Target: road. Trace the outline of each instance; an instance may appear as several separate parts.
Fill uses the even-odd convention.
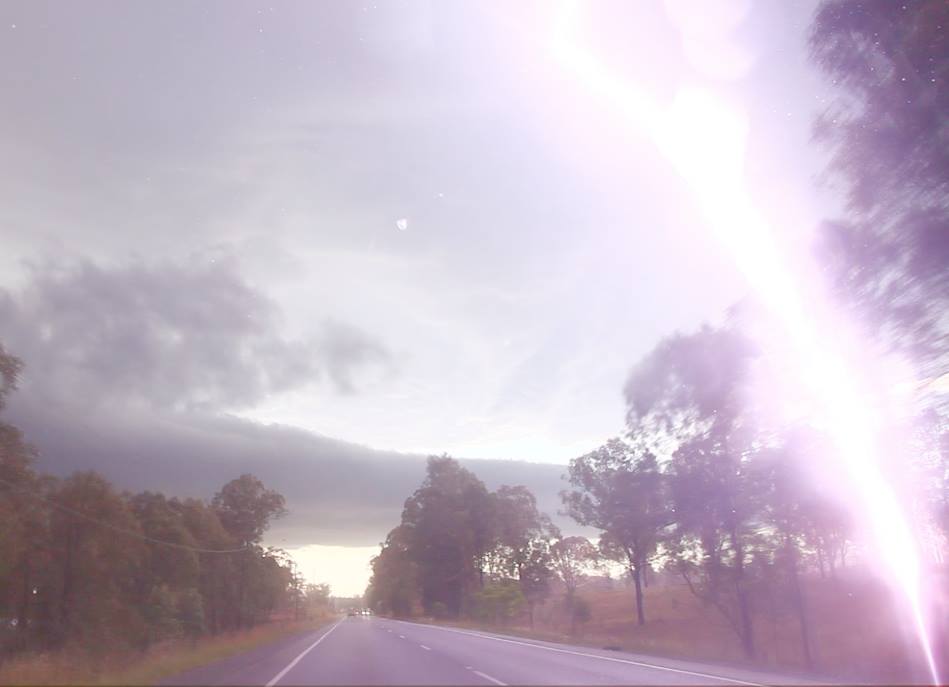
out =
[[[614,685],[618,684],[681,685],[765,685],[814,684],[800,679],[761,672],[524,639],[518,637],[377,618],[348,617],[315,631],[303,634],[177,676],[165,685],[264,685],[268,687],[298,685],[354,684],[367,685],[483,685],[551,684]]]

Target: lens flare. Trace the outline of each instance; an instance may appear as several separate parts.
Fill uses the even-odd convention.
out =
[[[745,185],[743,163],[748,127],[742,114],[711,91],[696,88],[681,90],[669,108],[665,107],[636,86],[616,77],[575,39],[576,2],[564,2],[554,28],[553,53],[559,63],[605,104],[617,110],[626,125],[649,137],[692,189],[711,229],[730,252],[755,292],[785,331],[797,359],[791,361],[824,417],[842,469],[849,478],[853,504],[871,535],[898,594],[903,600],[935,684],[940,682],[923,611],[924,605],[919,553],[910,520],[887,481],[881,466],[880,438],[870,405],[858,391],[857,372],[849,366],[846,354],[835,346],[836,333],[820,326],[821,319],[806,299],[793,270],[781,253],[766,221],[751,200]]]

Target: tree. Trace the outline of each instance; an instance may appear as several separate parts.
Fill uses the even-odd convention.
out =
[[[286,514],[284,497],[274,490],[267,489],[259,479],[249,474],[245,474],[225,484],[212,500],[212,506],[216,511],[225,530],[242,545],[258,544],[271,521]]]
[[[286,513],[284,497],[275,491],[266,489],[259,479],[249,474],[244,474],[228,483],[213,497],[212,506],[217,513],[223,527],[246,551],[238,556],[237,625],[242,628],[249,620],[247,605],[248,578],[251,567],[259,570],[261,557],[256,548],[272,519],[281,517]]]
[[[762,503],[762,522],[774,539],[775,567],[782,572],[793,611],[798,620],[803,658],[808,668],[813,668],[814,662],[812,652],[811,632],[805,597],[800,579],[802,570],[801,555],[802,544],[809,533],[813,531],[812,519],[815,513],[816,500],[813,496],[813,488],[807,481],[792,453],[784,446],[760,451],[751,466],[752,478],[757,483]]]
[[[624,562],[634,582],[638,625],[645,624],[643,590],[643,572],[670,518],[666,501],[664,480],[655,457],[650,452],[636,457],[630,446],[618,439],[612,439],[599,449],[571,461],[569,469],[569,480],[576,490],[563,492],[562,497],[568,514],[581,524],[603,529],[604,551]]]
[[[552,528],[549,519],[539,513],[534,495],[524,486],[501,486],[493,495],[493,513],[496,529],[496,544],[494,554],[496,565],[502,573],[515,576],[521,587],[521,591],[527,605],[530,622],[533,628],[535,607],[549,596],[549,584],[552,577],[549,550],[549,538]]]
[[[491,503],[488,491],[480,480],[449,456],[433,457],[428,458],[426,477],[422,484],[406,502],[402,517],[407,553],[416,566],[423,608],[432,615],[438,608],[454,618],[465,611],[469,600],[480,579],[479,567],[493,544],[490,516]]]
[[[48,532],[49,526],[47,510],[38,496],[49,489],[50,480],[38,476],[32,466],[36,456],[36,450],[27,443],[19,430],[11,424],[0,421],[0,521],[5,524],[0,530],[0,591],[0,614],[14,617],[16,621],[18,646],[25,646],[31,626],[30,610],[33,603],[33,585],[38,573],[48,562],[49,549]],[[0,412],[5,408],[7,396],[15,390],[22,366],[19,360],[6,352],[0,343]]]
[[[517,569],[517,580],[527,606],[530,626],[534,627],[536,605],[544,604],[550,593],[550,583],[554,575],[551,565],[548,537],[539,532],[538,535],[532,538],[523,553],[523,557]]]
[[[499,624],[512,618],[518,613],[525,603],[525,598],[517,581],[510,579],[502,579],[485,585],[485,588],[474,595],[474,607],[475,615],[483,620],[487,620],[495,624]]]
[[[236,584],[231,584],[238,578],[238,554],[215,554],[208,551],[237,549],[238,544],[224,528],[215,509],[200,499],[172,499],[169,504],[179,512],[184,525],[197,545],[206,551],[198,553],[199,569],[197,586],[202,598],[205,617],[205,624],[211,633],[216,633],[226,628],[237,626],[237,599],[235,591]]]
[[[418,569],[410,554],[407,530],[401,524],[390,532],[378,555],[371,560],[372,574],[366,596],[369,606],[379,613],[387,613],[399,617],[410,616],[419,599],[418,590]]]
[[[313,615],[319,616],[329,611],[331,607],[331,589],[329,584],[306,584],[304,588],[304,614],[307,619]]]
[[[631,439],[665,453],[665,473],[675,519],[666,539],[691,590],[706,602],[714,604],[731,623],[748,658],[755,655],[750,564],[754,556],[759,524],[759,506],[753,483],[748,480],[747,464],[754,452],[754,435],[744,416],[744,391],[749,369],[758,352],[748,339],[733,326],[715,329],[705,326],[693,335],[675,335],[662,341],[632,372],[626,384],[627,420]]]
[[[198,499],[177,500],[152,491],[133,495],[119,493],[104,477],[93,472],[77,472],[62,481],[36,472],[32,466],[36,453],[16,428],[0,421],[0,591],[0,616],[16,618],[16,633],[4,633],[2,651],[52,648],[77,644],[92,652],[122,647],[145,647],[151,642],[182,635],[196,637],[208,630],[216,632],[263,619],[292,601],[296,584],[291,563],[282,551],[260,547],[259,542],[271,519],[284,514],[283,497],[265,488],[256,478],[246,474],[224,486],[211,505]],[[0,410],[16,386],[21,363],[0,347]]]
[[[146,621],[137,603],[136,574],[145,556],[140,527],[125,501],[103,477],[94,472],[77,472],[65,480],[50,496],[58,508],[51,513],[50,536],[53,551],[47,586],[41,593],[52,597],[56,638],[61,643],[72,637],[92,646],[118,633],[125,633],[135,644],[145,642]]]
[[[578,618],[576,611],[577,598],[576,593],[579,585],[586,577],[588,569],[597,562],[599,557],[597,549],[586,537],[578,536],[563,537],[556,531],[556,537],[550,548],[550,556],[553,572],[563,584],[566,592],[564,600],[570,624],[571,635],[576,631],[575,624]]]
[[[946,113],[949,109],[949,38],[944,28],[949,22],[949,5],[942,0],[823,0],[816,13],[809,38],[812,57],[840,95],[815,124],[815,138],[831,151],[831,175],[844,183],[848,196],[849,216],[824,228],[824,254],[829,258],[840,293],[878,325],[881,336],[902,350],[911,352],[932,371],[944,370],[949,331],[945,315],[949,307],[949,190],[949,151]]]
[[[128,503],[145,535],[155,541],[145,543],[146,555],[139,576],[140,593],[144,599],[154,587],[164,585],[167,589],[177,591],[196,586],[198,579],[199,568],[198,553],[192,549],[197,548],[197,542],[188,530],[180,513],[163,494],[146,491],[131,497]],[[181,547],[170,547],[157,541],[179,544]]]

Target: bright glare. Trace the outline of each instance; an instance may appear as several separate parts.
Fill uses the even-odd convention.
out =
[[[329,583],[333,596],[352,597],[362,596],[368,583],[370,575],[370,559],[379,552],[379,546],[354,546],[309,545],[288,550],[304,578],[310,583]]]
[[[909,520],[881,471],[879,449],[882,444],[870,405],[857,390],[856,377],[841,352],[835,349],[836,332],[821,331],[814,308],[808,308],[791,267],[780,253],[768,225],[747,195],[743,169],[747,127],[743,115],[710,90],[682,89],[667,110],[640,89],[615,77],[574,39],[571,28],[576,19],[576,3],[565,2],[555,28],[553,49],[557,60],[596,96],[621,113],[627,125],[651,139],[693,190],[711,229],[728,249],[759,298],[782,325],[797,358],[792,361],[825,422],[836,449],[834,455],[850,479],[852,499],[850,504],[870,532],[886,570],[883,577],[894,582],[904,599],[934,680],[939,681],[923,611],[919,558]]]

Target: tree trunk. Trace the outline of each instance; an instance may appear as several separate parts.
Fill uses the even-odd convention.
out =
[[[751,615],[750,602],[744,586],[744,550],[736,531],[732,530],[730,534],[732,546],[735,552],[735,590],[739,608],[739,633],[743,651],[746,658],[751,659],[755,658],[755,651],[753,629],[753,623]]]
[[[60,620],[64,636],[68,631],[71,620],[72,602],[74,583],[74,575],[73,564],[75,541],[75,528],[73,523],[69,523],[67,530],[67,539],[65,549],[65,558],[63,568],[63,582],[61,591],[60,612]]]
[[[819,541],[816,550],[819,568],[819,572],[821,579],[825,579],[826,577],[825,567],[823,553],[823,546]]]
[[[641,580],[641,570],[637,567],[633,567],[631,571],[633,578],[635,590],[637,618],[637,624],[641,626],[645,624],[644,610],[643,606],[644,604]]]
[[[746,658],[751,659],[755,658],[755,651],[752,620],[750,610],[750,604],[745,591],[739,583],[736,585],[738,598],[741,633],[741,641],[743,652]]]
[[[19,567],[20,579],[20,590],[16,603],[15,618],[16,626],[15,649],[20,650],[27,648],[29,641],[29,632],[30,612],[32,597],[32,589],[31,578],[32,568],[29,557],[30,553],[28,552],[22,555]],[[0,665],[2,665],[2,658],[0,658]]]
[[[244,610],[245,602],[245,588],[248,550],[243,552],[240,556],[238,583],[238,597],[237,620],[237,625],[238,629],[243,629],[245,625],[245,614]]]
[[[798,618],[801,636],[802,651],[807,669],[813,669],[814,665],[811,650],[810,633],[804,596],[801,587],[797,568],[796,555],[791,544],[789,554],[789,570],[792,592],[792,601]]]

